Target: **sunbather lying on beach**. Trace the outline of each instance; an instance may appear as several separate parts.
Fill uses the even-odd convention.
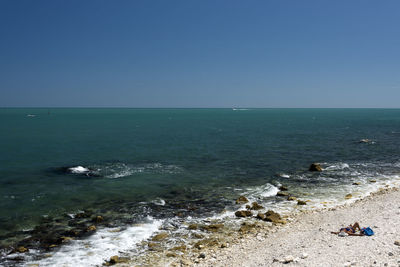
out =
[[[333,234],[340,234],[341,232],[345,233],[349,235],[356,236],[363,236],[364,234],[361,228],[360,227],[358,222],[356,222],[352,225],[350,224],[349,226],[345,228],[341,228],[339,232],[330,232]],[[355,233],[358,231],[359,231],[359,233]]]

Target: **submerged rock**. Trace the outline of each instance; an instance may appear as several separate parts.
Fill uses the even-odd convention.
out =
[[[321,172],[323,170],[320,164],[316,163],[312,163],[309,168],[309,171],[316,172]]]
[[[245,196],[241,196],[236,200],[236,204],[243,204],[249,202],[249,201]]]
[[[296,197],[290,196],[286,199],[289,201],[295,201],[298,199]]]
[[[351,199],[352,198],[352,194],[347,194],[345,197],[345,199]]]
[[[240,211],[236,211],[235,214],[237,217],[247,217],[252,216],[252,212],[248,210],[238,210]]]
[[[372,183],[376,183],[376,180],[371,180],[368,182]]]
[[[362,183],[358,182],[354,182],[354,183],[351,184],[353,185],[360,185]]]

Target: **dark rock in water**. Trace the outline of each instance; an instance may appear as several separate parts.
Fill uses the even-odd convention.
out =
[[[282,185],[279,187],[280,192],[281,191],[288,191],[288,188],[286,186]]]
[[[245,196],[241,196],[236,200],[236,204],[243,204],[249,202],[249,201]]]
[[[247,217],[252,216],[252,212],[248,210],[238,210],[240,211],[236,211],[235,214],[237,217]]]
[[[347,194],[345,197],[345,199],[351,199],[352,198],[352,194]]]
[[[97,216],[93,218],[92,221],[96,223],[100,223],[104,221],[104,218],[101,216]]]
[[[293,196],[290,196],[286,199],[289,201],[293,201],[297,200],[297,198]]]
[[[19,247],[14,251],[21,253],[24,253],[29,251],[29,249],[23,246],[21,246]]]
[[[259,210],[264,208],[264,207],[256,202],[253,202],[251,208],[251,210]]]
[[[249,209],[250,211],[251,207],[250,205],[246,205],[245,207],[248,211]]]
[[[309,171],[317,172],[321,172],[323,170],[320,164],[316,163],[312,163],[309,168]]]
[[[96,226],[92,225],[88,227],[87,228],[88,233],[89,232],[96,231]]]
[[[280,214],[275,212],[271,210],[270,210],[266,212],[265,215],[266,216],[265,220],[268,221],[275,223],[281,223],[283,224],[287,222],[281,218]]]
[[[354,183],[351,184],[353,185],[360,185],[362,183],[358,182],[354,182]]]
[[[277,192],[278,193],[275,195],[280,196],[286,197],[289,196],[289,193],[284,191],[281,191]]]
[[[306,205],[307,203],[305,201],[299,200],[298,199],[297,205]]]

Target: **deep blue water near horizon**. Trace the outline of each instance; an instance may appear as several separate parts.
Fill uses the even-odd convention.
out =
[[[243,110],[221,109],[196,109],[58,108],[43,109],[37,108],[1,108],[0,116],[0,236],[36,226],[46,216],[60,216],[89,208],[97,209],[105,212],[109,209],[119,207],[138,209],[140,203],[161,199],[171,203],[178,200],[208,205],[208,209],[222,209],[224,204],[217,205],[216,200],[231,200],[235,193],[228,192],[226,188],[242,188],[261,185],[279,179],[276,174],[306,171],[311,162],[373,162],[376,167],[398,163],[398,154],[400,146],[400,109],[251,109]],[[84,166],[97,172],[98,178],[60,172],[61,167]],[[359,140],[366,138],[376,141],[373,145],[360,144]],[[162,216],[175,216],[172,205]]]

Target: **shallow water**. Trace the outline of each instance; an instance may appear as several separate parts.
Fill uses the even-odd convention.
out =
[[[108,228],[146,223],[150,225],[176,217],[202,218],[218,214],[225,209],[232,211],[238,208],[232,201],[242,193],[268,207],[290,212],[294,204],[276,197],[277,186],[284,184],[298,197],[310,200],[309,207],[323,206],[322,202],[336,203],[343,201],[345,194],[352,192],[356,198],[387,184],[399,180],[400,162],[397,156],[400,146],[400,110],[382,109],[246,109],[242,110],[222,109],[0,109],[0,186],[0,240],[2,246],[14,244],[28,235],[22,231],[32,229],[47,219],[67,218],[66,214],[73,214],[89,209],[95,214],[100,214],[110,219]],[[320,162],[326,170],[321,173],[311,173],[306,170],[311,162]],[[87,172],[69,173],[64,169],[79,166],[90,170],[90,176]],[[130,234],[133,243],[148,235]],[[364,138],[372,139],[372,143],[359,143]],[[355,191],[353,182],[361,182]],[[377,183],[369,183],[374,178]]]

